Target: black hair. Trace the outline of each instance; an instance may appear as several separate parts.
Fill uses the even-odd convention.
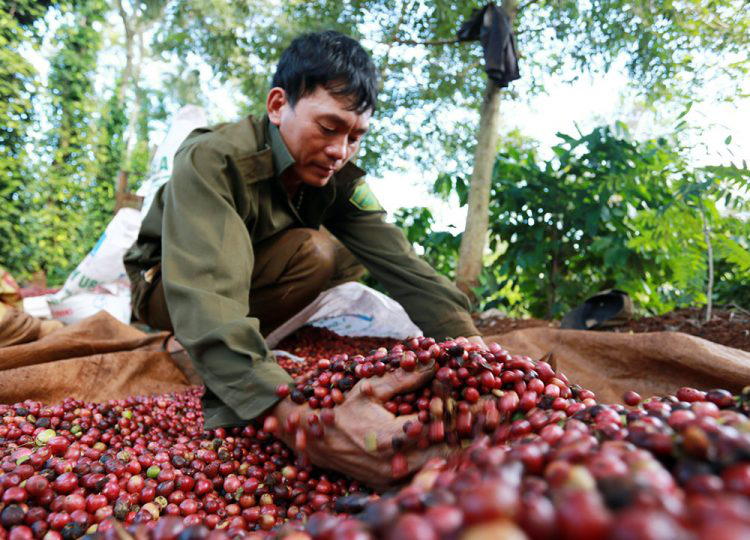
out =
[[[357,41],[334,30],[303,34],[293,40],[289,46],[282,54],[272,81],[272,87],[283,88],[292,107],[298,100],[315,91],[317,87],[322,86],[334,96],[350,97],[352,102],[349,109],[360,114],[368,110],[374,111],[376,107],[378,87],[378,77],[376,69],[369,55]]]

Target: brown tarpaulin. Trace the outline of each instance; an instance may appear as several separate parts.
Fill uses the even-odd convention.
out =
[[[42,328],[41,320],[34,317],[27,313],[15,308],[8,307],[4,304],[0,304],[0,348],[6,347],[29,342],[36,340],[39,336]]]
[[[502,335],[486,337],[486,341],[495,341],[514,354],[524,354],[538,360],[550,352],[552,367],[566,374],[569,380],[595,392],[599,401],[606,403],[620,402],[625,390],[634,390],[644,397],[673,393],[682,386],[690,386],[702,389],[723,388],[737,392],[750,383],[750,353],[716,344],[700,338],[677,332],[663,332],[632,334],[605,332],[566,330],[539,327],[513,331]]]
[[[97,402],[137,395],[144,395],[185,390],[189,385],[189,381],[164,347],[167,333],[147,334],[124,324],[103,311],[35,342],[0,348],[0,403],[14,403],[29,399],[51,404],[60,402],[66,397]]]
[[[130,396],[163,393],[184,390],[190,386],[184,359],[170,355],[165,349],[166,333],[147,334],[119,322],[105,311],[32,343],[0,348],[0,403],[15,403],[27,399],[57,404],[67,396],[87,401],[102,401]],[[497,336],[487,336],[486,341],[496,341],[512,352],[538,359],[552,352],[552,365],[567,375],[570,380],[594,391],[602,402],[617,402],[625,390],[634,389],[645,397],[655,394],[674,393],[680,386],[693,386],[704,389],[721,387],[736,391],[750,383],[750,353],[718,345],[689,335],[672,332],[633,334],[563,330],[540,327],[520,330]]]

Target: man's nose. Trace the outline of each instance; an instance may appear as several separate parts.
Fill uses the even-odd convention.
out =
[[[347,152],[347,137],[338,138],[330,143],[326,148],[326,153],[329,158],[337,160],[342,160],[346,158]]]

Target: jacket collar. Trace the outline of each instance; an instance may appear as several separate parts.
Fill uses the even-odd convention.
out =
[[[267,140],[270,146],[274,169],[275,176],[280,177],[285,170],[294,165],[295,161],[282,138],[278,128],[275,124],[271,123],[266,115],[264,118],[264,126],[268,135]]]

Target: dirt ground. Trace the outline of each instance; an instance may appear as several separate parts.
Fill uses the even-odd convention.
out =
[[[643,332],[677,331],[697,336],[710,341],[750,352],[750,312],[741,308],[729,306],[715,309],[711,321],[704,323],[704,308],[681,308],[661,316],[633,319],[624,325],[602,331],[645,333]],[[513,319],[487,313],[483,319],[478,313],[474,318],[478,328],[483,334],[499,334],[518,329],[541,326],[558,327],[559,321],[547,321],[536,319]]]

